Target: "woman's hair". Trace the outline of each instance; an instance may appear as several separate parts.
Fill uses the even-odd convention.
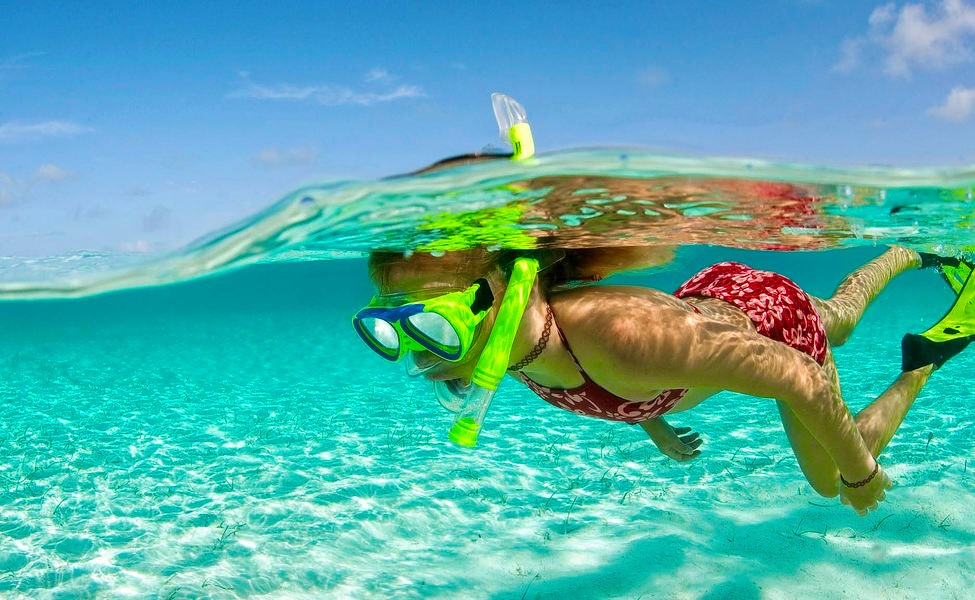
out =
[[[483,162],[493,161],[501,159],[511,159],[512,153],[504,153],[485,152],[481,153],[469,153],[445,158],[425,167],[407,174],[408,176],[425,174],[445,169]]]
[[[619,272],[651,268],[672,262],[675,249],[671,246],[633,246],[631,247],[606,247],[566,250],[563,257],[552,264],[544,276],[550,287],[598,281]]]
[[[546,289],[596,282],[618,272],[656,267],[671,262],[674,257],[674,248],[670,246],[610,247],[558,250],[516,250],[488,251],[484,247],[435,255],[426,253],[374,252],[369,256],[369,276],[379,287],[388,287],[390,271],[398,267],[409,268],[412,273],[421,275],[427,272],[432,277],[447,271],[457,273],[470,273],[473,278],[479,277],[494,268],[499,268],[507,275],[511,266],[517,258],[525,256],[538,259],[541,269],[539,277]]]

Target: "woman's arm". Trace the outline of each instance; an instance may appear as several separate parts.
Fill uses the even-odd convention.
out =
[[[786,404],[823,447],[847,481],[861,481],[874,471],[875,462],[864,442],[845,403],[823,368],[810,357],[782,343],[767,338],[750,329],[740,328],[690,312],[682,302],[659,292],[625,287],[598,287],[575,291],[562,297],[553,305],[558,321],[576,356],[591,378],[610,392],[632,400],[646,399],[647,390],[703,387],[724,389],[760,397],[774,398]]]

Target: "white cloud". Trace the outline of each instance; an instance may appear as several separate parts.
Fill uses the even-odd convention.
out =
[[[881,28],[895,21],[895,13],[896,5],[893,3],[888,3],[874,9],[869,16],[868,20],[871,30],[877,31]]]
[[[402,84],[384,91],[366,91],[356,90],[344,85],[322,84],[300,86],[286,83],[270,85],[260,84],[251,80],[247,74],[243,73],[244,87],[228,95],[233,98],[248,98],[264,100],[303,101],[313,102],[326,106],[340,106],[347,105],[368,106],[405,98],[415,98],[425,96],[421,86]],[[381,83],[378,79],[373,83]],[[388,79],[388,73],[383,72]]]
[[[856,38],[854,39],[848,39],[843,41],[840,48],[841,56],[838,62],[834,65],[833,70],[840,72],[849,72],[855,69],[860,64],[862,49],[866,40]]]
[[[44,164],[37,168],[32,175],[16,176],[6,172],[0,171],[0,205],[14,201],[21,201],[30,197],[39,186],[49,182],[63,181],[74,176],[72,172],[52,164]]]
[[[118,247],[121,252],[132,253],[148,253],[151,249],[151,244],[146,240],[140,239],[133,242],[122,242]]]
[[[53,164],[44,164],[37,168],[34,175],[36,179],[47,181],[62,181],[70,178],[74,175],[71,171],[63,169]]]
[[[382,68],[373,68],[366,74],[365,79],[366,82],[388,82],[392,80],[392,78],[388,72],[388,71]]]
[[[86,133],[92,130],[69,121],[56,120],[42,122],[28,123],[12,121],[0,125],[0,143],[14,143],[52,137],[66,137]]]
[[[279,150],[275,148],[268,148],[261,150],[253,160],[255,162],[269,166],[292,166],[311,165],[317,163],[318,153],[317,148],[311,147],[298,147],[294,148]]]
[[[975,113],[975,88],[967,88],[959,86],[952,89],[942,105],[930,109],[926,112],[931,116],[948,121],[955,122],[959,122],[967,120]]]
[[[837,71],[851,71],[863,62],[865,50],[875,54],[879,52],[884,71],[888,76],[906,78],[918,69],[940,69],[971,61],[973,57],[971,43],[975,35],[975,6],[968,5],[965,0],[941,0],[937,8],[930,13],[924,4],[906,4],[898,10],[895,3],[887,3],[873,10],[868,21],[868,31],[865,35],[847,39],[841,44],[841,57],[833,69]]]

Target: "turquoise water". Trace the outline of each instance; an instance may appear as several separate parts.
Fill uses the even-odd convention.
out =
[[[445,440],[451,417],[438,406],[428,385],[374,357],[354,336],[349,316],[372,295],[362,258],[343,258],[382,238],[420,245],[401,233],[412,229],[376,210],[364,224],[361,199],[332,207],[329,223],[297,219],[284,229],[276,225],[309,195],[305,189],[258,217],[173,256],[116,270],[134,257],[90,256],[75,270],[63,259],[7,259],[7,296],[69,295],[86,290],[183,281],[70,300],[20,300],[0,305],[0,596],[181,598],[290,597],[385,598],[623,598],[966,597],[975,580],[975,409],[975,350],[958,356],[934,375],[881,459],[896,484],[882,506],[865,518],[811,490],[799,471],[771,402],[725,393],[671,420],[704,435],[703,456],[683,465],[661,456],[639,429],[559,412],[510,379],[502,383],[476,450],[459,449]],[[883,250],[865,230],[883,227],[876,240],[963,248],[971,233],[943,218],[964,213],[970,200],[930,188],[927,196],[910,191],[911,207],[890,215],[889,196],[846,206],[824,201],[851,228],[798,233],[766,231],[737,245],[831,243],[829,251],[788,253],[698,246],[681,248],[674,263],[655,272],[620,275],[611,280],[671,290],[704,265],[730,259],[785,273],[814,295],[828,296],[843,275]],[[952,295],[934,272],[913,272],[899,277],[871,307],[851,340],[835,352],[845,397],[855,412],[876,397],[899,372],[901,335],[922,330],[943,315]],[[687,235],[733,236],[710,221],[680,221]],[[422,198],[406,208],[425,215],[464,201]],[[563,238],[605,245],[611,233],[597,229]],[[473,169],[455,187],[480,186],[485,173]],[[563,214],[554,217],[564,229],[578,230]],[[394,184],[426,187],[427,178]]]

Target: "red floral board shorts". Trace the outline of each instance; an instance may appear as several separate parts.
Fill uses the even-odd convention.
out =
[[[678,288],[673,294],[679,298],[696,296],[716,298],[733,304],[742,310],[753,322],[758,333],[808,354],[820,364],[824,363],[827,353],[827,339],[824,326],[809,296],[793,282],[784,276],[768,271],[757,270],[736,262],[723,262],[705,268]]]

